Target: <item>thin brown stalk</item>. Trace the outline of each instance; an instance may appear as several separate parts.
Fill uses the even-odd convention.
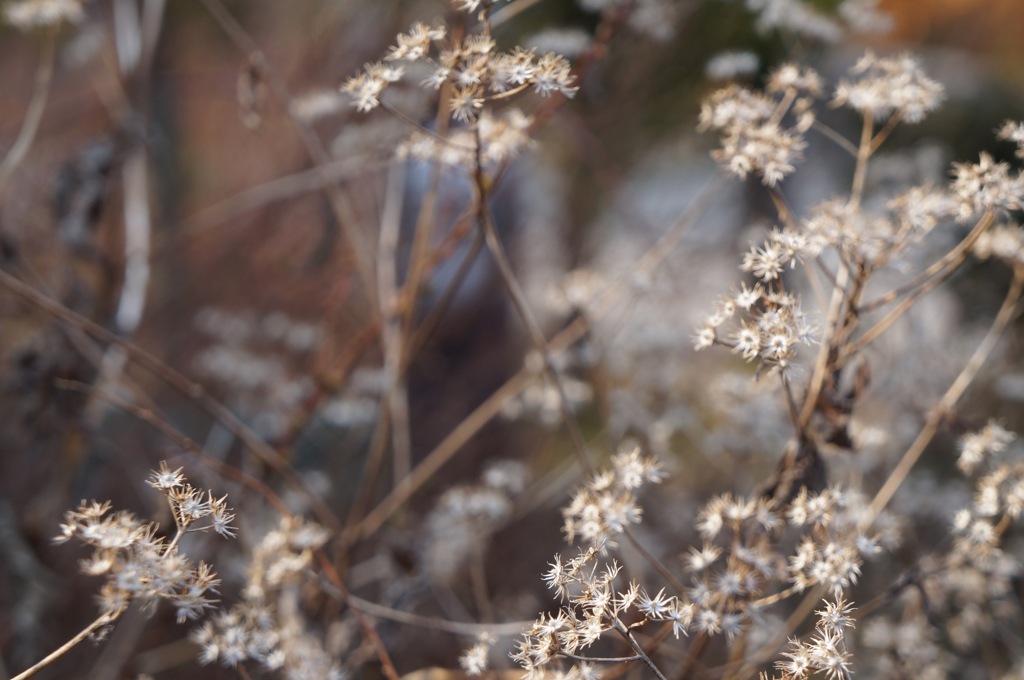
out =
[[[411,468],[411,446],[409,428],[408,400],[403,368],[403,335],[400,312],[397,306],[397,254],[405,177],[404,166],[400,164],[393,164],[388,173],[387,189],[378,242],[377,268],[377,286],[382,324],[381,336],[384,359],[384,371],[388,381],[385,399],[389,415],[392,450],[393,473],[395,480],[405,477]]]
[[[254,186],[227,197],[202,209],[173,226],[154,244],[151,255],[157,256],[167,251],[179,241],[201,235],[219,226],[232,223],[240,216],[282,201],[316,191],[323,191],[327,185],[337,185],[348,180],[363,177],[369,171],[379,170],[382,166],[363,157],[348,157],[314,168],[287,174]]]
[[[684,592],[686,588],[683,583],[676,578],[667,567],[642,545],[628,528],[624,528],[623,533],[629,541],[634,547],[655,570],[679,593]]]
[[[850,272],[847,266],[841,264],[831,298],[818,353],[816,357],[804,402],[799,414],[797,425],[798,432],[804,432],[817,406],[818,399],[823,388],[833,344],[834,336],[846,296],[845,287],[849,284]]]
[[[496,264],[502,281],[517,313],[527,330],[535,349],[542,356],[547,374],[558,393],[560,410],[575,451],[581,466],[587,476],[593,475],[594,471],[580,427],[569,407],[569,401],[560,375],[554,363],[544,333],[532,312],[524,291],[518,281],[496,229],[489,207],[489,190],[480,156],[481,144],[477,125],[477,153],[475,175],[479,227],[483,231],[484,240]]]
[[[519,394],[529,381],[528,373],[524,368],[509,379],[462,420],[414,469],[411,474],[399,482],[362,521],[346,530],[345,538],[350,541],[372,534],[477,433],[498,414],[508,400]],[[701,190],[699,196],[679,217],[654,245],[645,252],[629,275],[649,275],[667,258],[699,216],[705,212],[715,191],[722,183],[721,177],[710,179]],[[548,343],[549,352],[558,352],[570,347],[585,336],[590,327],[589,321],[580,315]],[[625,281],[626,273],[612,281],[593,301],[599,310],[593,317],[599,318],[632,291]]]
[[[655,675],[660,680],[667,680],[666,676],[650,658],[636,640],[632,632],[616,617],[612,619],[612,624],[615,629],[627,642],[634,651],[639,660],[643,662]]]
[[[563,650],[559,650],[556,654],[562,657],[577,661],[586,662],[611,663],[628,663],[636,661],[642,661],[643,657],[637,655],[626,657],[596,657],[573,654]]]
[[[864,115],[860,145],[858,149],[849,205],[854,210],[859,206],[863,195],[869,159],[872,154],[871,143],[873,131],[873,121],[870,115]]]
[[[374,617],[425,629],[466,636],[476,636],[485,632],[501,636],[512,637],[520,635],[522,631],[532,625],[533,621],[520,621],[484,624],[461,622],[419,615],[378,604],[350,594],[346,601],[348,605]],[[330,583],[322,582],[323,588],[332,596],[340,598],[340,593]]]
[[[0,197],[2,197],[9,181],[16,169],[28,154],[39,128],[51,88],[55,57],[56,25],[45,32],[40,60],[36,73],[34,89],[19,133],[0,165]]]
[[[96,397],[148,424],[184,450],[189,452],[218,474],[226,478],[231,479],[258,493],[280,513],[286,517],[291,517],[292,513],[278,494],[260,480],[239,469],[224,462],[209,453],[200,445],[184,434],[154,410],[131,402],[109,391],[75,381],[58,380],[55,385],[60,388],[91,393]]]
[[[955,273],[959,264],[965,260],[967,251],[974,242],[991,222],[983,219],[978,224],[968,237],[951,252],[952,258],[943,258],[944,266],[937,269],[933,274],[914,289],[894,308],[870,328],[854,342],[844,348],[843,357],[852,356],[867,346],[899,319],[903,314],[913,306],[919,298],[931,291]]]
[[[835,130],[829,126],[822,123],[816,120],[812,125],[812,129],[818,132],[835,143],[841,148],[855,158],[857,157],[857,147]]]
[[[759,663],[775,655],[780,647],[786,640],[801,624],[819,603],[827,590],[826,586],[818,585],[811,589],[773,637],[748,658],[734,675],[734,677],[741,678],[749,677]]]
[[[888,119],[886,123],[873,138],[870,143],[869,148],[871,154],[875,153],[881,146],[902,120],[901,112],[897,111]]]
[[[263,441],[247,426],[225,406],[208,395],[203,387],[140,347],[68,308],[56,300],[24,283],[5,271],[0,270],[0,285],[18,297],[65,323],[82,331],[103,342],[120,346],[135,363],[159,378],[194,403],[220,423],[234,435],[265,464],[281,475],[282,479],[306,497],[320,520],[335,530],[340,530],[341,526],[333,512],[324,502],[290,466],[279,453]]]
[[[374,626],[360,609],[349,603],[350,594],[344,585],[336,569],[322,549],[317,548],[314,554],[326,578],[334,587],[349,607],[357,621],[367,640],[374,650],[380,664],[382,672],[388,680],[400,680],[400,677],[388,652]]]
[[[1000,336],[1017,311],[1024,283],[1024,266],[1018,264],[1014,269],[1014,275],[1001,307],[986,334],[965,366],[930,413],[924,426],[872,500],[861,522],[862,528],[867,527],[886,506],[934,437],[940,425],[963,395],[994,348]]]
[[[477,545],[469,561],[470,580],[473,594],[480,620],[485,623],[494,622],[496,618],[487,583],[485,565],[485,548],[481,545]]]
[[[351,252],[369,300],[376,299],[373,273],[369,255],[369,250],[357,228],[357,220],[349,200],[331,180],[323,169],[330,164],[331,158],[322,141],[308,123],[296,114],[291,106],[293,98],[287,84],[277,71],[256,42],[219,0],[202,0],[203,4],[232,41],[265,75],[271,91],[287,114],[298,134],[303,145],[321,176],[326,195],[339,225],[342,239]],[[374,317],[377,313],[377,306],[371,303],[367,306]]]
[[[994,215],[993,211],[987,211],[979,220],[964,239],[955,247],[909,282],[884,294],[877,298],[860,306],[859,311],[863,312],[872,311],[916,290],[954,269],[965,260],[970,249],[981,235],[991,226],[994,220]]]
[[[116,621],[124,611],[123,607],[113,612],[106,612],[101,615],[77,634],[36,664],[15,676],[10,680],[24,680],[34,675],[60,658],[77,645],[102,628]]]
[[[372,534],[424,484],[481,429],[497,415],[506,401],[519,393],[528,384],[528,375],[524,370],[510,379],[461,421],[412,471],[409,475],[400,480],[384,499],[358,523],[345,532],[346,538],[352,540]],[[559,338],[577,340],[585,335],[586,327],[581,323],[574,327],[567,328]],[[564,342],[567,347],[572,342]]]
[[[685,660],[682,666],[679,674],[677,680],[689,680],[693,675],[701,657],[707,649],[710,637],[707,633],[701,632],[690,646]]]

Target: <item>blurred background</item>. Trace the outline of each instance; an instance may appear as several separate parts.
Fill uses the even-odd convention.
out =
[[[277,519],[264,501],[218,475],[124,402],[149,411],[215,457],[267,480],[297,512],[317,512],[197,397],[196,384],[233,413],[248,433],[280,454],[337,518],[362,518],[385,497],[395,477],[421,462],[513,375],[526,384],[390,516],[339,556],[354,592],[398,610],[465,621],[530,619],[550,604],[538,576],[562,545],[559,510],[580,478],[554,395],[488,256],[476,254],[461,218],[472,188],[457,171],[444,173],[436,209],[435,259],[412,317],[424,330],[407,365],[409,459],[403,466],[376,455],[388,375],[359,261],[372,262],[385,204],[388,161],[411,127],[387,112],[357,113],[338,88],[418,20],[465,28],[467,19],[441,0],[210,1],[106,0],[82,3],[80,15],[55,27],[0,27],[0,154],[9,159],[0,178],[0,254],[3,271],[38,293],[34,297],[0,286],[0,647],[8,675],[38,659],[94,617],[96,580],[78,574],[76,547],[50,545],[63,512],[83,498],[111,499],[115,506],[167,522],[163,501],[142,483],[162,459],[185,467],[199,484],[231,493],[242,535],[231,547],[200,540],[191,548],[221,572],[225,602],[238,594],[249,549]],[[701,101],[728,76],[750,85],[788,59],[815,67],[832,84],[865,52],[913,53],[947,92],[946,104],[920,124],[900,126],[873,167],[868,184],[945,182],[951,161],[974,161],[981,149],[1013,161],[1011,145],[996,142],[994,132],[1006,119],[1024,119],[1024,4],[1016,0],[887,0],[844,14],[835,0],[515,1],[497,7],[494,36],[503,50],[520,44],[563,53],[577,64],[580,91],[572,101],[529,99],[518,105],[536,117],[535,143],[503,174],[493,203],[499,230],[524,289],[549,338],[592,310],[580,303],[606,282],[620,280],[627,300],[594,318],[586,335],[558,358],[582,432],[600,458],[633,439],[658,456],[671,474],[639,532],[668,560],[693,542],[692,517],[711,492],[750,493],[772,472],[790,434],[782,400],[733,356],[694,355],[691,335],[721,293],[738,281],[740,254],[773,223],[774,205],[757,181],[723,180],[709,154],[716,140],[695,130]],[[883,466],[895,457],[968,356],[1001,301],[1010,274],[995,264],[974,263],[889,333],[872,356],[876,378],[859,420],[860,457],[835,466]],[[40,678],[220,677],[232,671],[198,667],[186,630],[162,610],[120,627],[100,646],[86,644]],[[1019,426],[1024,377],[1013,335],[972,394],[961,429],[995,416]],[[848,189],[853,163],[826,139],[811,136],[805,162],[784,186],[797,213]],[[384,621],[379,629],[400,673],[454,665],[467,640]],[[312,599],[303,606],[349,672],[377,675],[336,607]],[[967,491],[948,488],[951,464],[926,464],[903,499],[923,525]],[[477,489],[498,468],[511,475],[505,506],[475,521],[453,516],[451,489]],[[419,208],[432,180],[427,168],[408,166],[396,260],[407,267]],[[421,125],[434,119],[433,93],[409,88],[391,93],[390,104]],[[142,370],[136,357],[82,329],[83,318],[132,343],[175,372]],[[652,272],[636,267],[642,255],[683,220],[682,240]],[[821,119],[852,140],[861,125],[852,112],[822,107]],[[473,597],[473,559],[485,575],[491,611]],[[62,6],[54,0],[7,1],[1,8]],[[18,149],[34,116],[38,124],[23,151]],[[47,311],[43,296],[75,314]],[[953,244],[953,231],[929,253]]]

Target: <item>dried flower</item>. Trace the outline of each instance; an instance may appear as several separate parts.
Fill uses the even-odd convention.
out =
[[[891,58],[878,58],[869,50],[850,71],[852,75],[857,76],[856,80],[842,80],[837,84],[833,100],[833,104],[848,106],[876,120],[884,119],[894,114],[900,115],[901,119],[909,123],[919,123],[928,112],[938,107],[944,97],[944,89],[940,84],[925,75],[916,60],[907,55]]]
[[[85,16],[80,0],[21,0],[6,3],[3,8],[3,16],[8,23],[22,31],[26,31],[36,28],[64,23],[80,23]]]

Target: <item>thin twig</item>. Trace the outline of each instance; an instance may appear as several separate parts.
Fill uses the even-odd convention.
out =
[[[45,32],[42,52],[36,74],[34,90],[21,128],[17,137],[0,165],[0,196],[1,198],[13,173],[26,156],[37,134],[45,109],[51,87],[54,68],[56,35],[57,26],[53,26]]]
[[[329,178],[323,169],[330,164],[331,158],[322,141],[308,123],[296,114],[292,106],[292,96],[287,85],[256,42],[219,0],[202,0],[203,4],[232,41],[256,64],[265,75],[270,88],[293,124],[305,149],[319,172],[325,173],[322,177],[326,195],[339,225],[342,238],[353,255],[357,269],[370,301],[376,299],[373,271],[369,259],[369,251],[357,228],[357,222],[351,205],[347,198]],[[377,316],[377,307],[371,302],[368,306],[371,314]]]
[[[381,665],[381,669],[388,680],[400,680],[398,673],[376,629],[360,609],[352,605],[350,601],[351,596],[341,579],[333,564],[321,548],[316,548],[314,554],[326,577],[349,607],[370,644],[373,648]]]
[[[650,658],[638,643],[630,630],[615,616],[612,620],[613,627],[624,638],[642,662],[649,667],[659,680],[667,680],[666,676]]]
[[[520,393],[529,382],[529,374],[525,368],[510,378],[469,414],[423,459],[410,475],[399,482],[360,523],[349,528],[345,533],[346,540],[350,541],[372,534],[478,432],[498,414],[507,401]],[[660,266],[681,240],[691,226],[705,211],[723,178],[716,175],[702,187],[698,196],[656,242],[647,250],[634,267],[614,278],[592,301],[595,308],[590,320],[582,316],[577,317],[548,343],[548,352],[559,352],[571,346],[584,337],[589,330],[591,321],[598,320],[634,289],[627,284],[627,277],[649,275]]]
[[[0,286],[63,322],[107,343],[119,345],[135,363],[158,377],[200,407],[232,433],[265,464],[277,472],[286,482],[305,496],[321,521],[338,531],[342,528],[334,513],[295,471],[279,453],[263,441],[247,426],[225,406],[208,395],[202,387],[140,347],[68,308],[56,300],[24,283],[5,271],[0,270]]]
[[[923,271],[911,281],[880,296],[874,300],[862,304],[859,308],[859,312],[867,312],[890,303],[903,296],[920,288],[949,270],[954,269],[965,260],[970,249],[981,235],[990,227],[994,220],[994,215],[993,211],[986,211],[964,239],[955,247]]]
[[[10,680],[24,680],[32,676],[58,659],[99,629],[116,621],[125,610],[122,608],[112,612],[106,612],[101,615],[77,634],[36,664],[15,676]]]
[[[860,144],[858,149],[849,205],[850,210],[856,210],[859,206],[863,195],[869,158],[872,154],[871,144],[873,128],[873,118],[866,114],[863,118],[863,124]]]
[[[225,463],[209,453],[200,445],[184,434],[152,409],[128,401],[109,391],[76,381],[58,379],[55,384],[59,388],[90,393],[153,427],[181,448],[197,457],[201,462],[222,476],[233,480],[258,493],[286,518],[293,514],[280,496],[260,480],[239,469]]]
[[[405,176],[403,164],[393,164],[388,173],[386,195],[378,243],[377,266],[377,283],[379,314],[382,321],[381,336],[384,359],[384,372],[387,382],[385,400],[389,415],[392,450],[393,474],[394,479],[400,479],[406,476],[411,468],[411,446],[409,428],[408,398],[402,362],[404,352],[402,344],[404,337],[402,330],[400,311],[396,308],[397,296],[397,268],[398,246]]]
[[[875,153],[894,130],[902,120],[901,112],[897,111],[892,114],[883,127],[872,139],[869,148],[871,154]]]
[[[580,427],[569,407],[569,401],[561,377],[549,351],[545,336],[530,308],[526,295],[518,281],[499,237],[488,205],[489,199],[488,185],[481,159],[481,144],[478,125],[476,131],[477,152],[475,175],[479,226],[483,232],[485,242],[496,264],[503,283],[517,313],[526,328],[535,348],[543,359],[546,371],[559,396],[559,407],[580,464],[587,476],[593,475],[594,471]]]
[[[831,127],[816,120],[812,125],[812,129],[820,133],[824,136],[837,144],[841,148],[855,158],[857,157],[857,147]]]
[[[967,363],[929,415],[924,426],[915,439],[874,497],[860,523],[862,529],[867,527],[889,502],[935,435],[940,425],[972,382],[983,364],[994,348],[1000,336],[1017,311],[1024,283],[1024,266],[1018,264],[1014,269],[1014,276],[1001,307],[987,333]]]
[[[476,636],[485,632],[504,637],[514,637],[522,634],[523,630],[531,626],[533,621],[521,621],[483,624],[460,622],[414,614],[377,604],[350,594],[345,602],[354,608],[358,609],[371,616],[425,629],[466,636]],[[325,592],[334,597],[341,598],[340,594],[332,584],[322,582]]]
[[[636,661],[642,661],[643,657],[636,655],[628,657],[593,657],[574,654],[560,649],[556,654],[563,657],[577,661],[586,662],[619,663],[628,663]]]
[[[633,533],[628,527],[624,527],[622,532],[633,546],[678,593],[683,593],[686,589],[683,583],[676,578],[667,567],[643,546],[636,538]]]

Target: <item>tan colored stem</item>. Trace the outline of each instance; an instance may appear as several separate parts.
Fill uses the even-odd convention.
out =
[[[1024,284],[1024,266],[1018,265],[1014,271],[1014,276],[1002,305],[986,335],[966,365],[929,415],[924,426],[873,499],[861,523],[861,529],[866,528],[889,502],[935,435],[943,419],[952,409],[971,383],[995,346],[1001,334],[1016,312]]]
[[[22,126],[16,139],[0,165],[0,197],[18,165],[24,160],[38,131],[51,87],[54,65],[56,35],[54,27],[45,34],[43,49],[35,80],[35,87]]]
[[[77,634],[36,664],[15,676],[10,680],[24,680],[32,676],[58,659],[99,629],[116,621],[124,611],[123,607],[113,612],[106,612],[101,615]]]

